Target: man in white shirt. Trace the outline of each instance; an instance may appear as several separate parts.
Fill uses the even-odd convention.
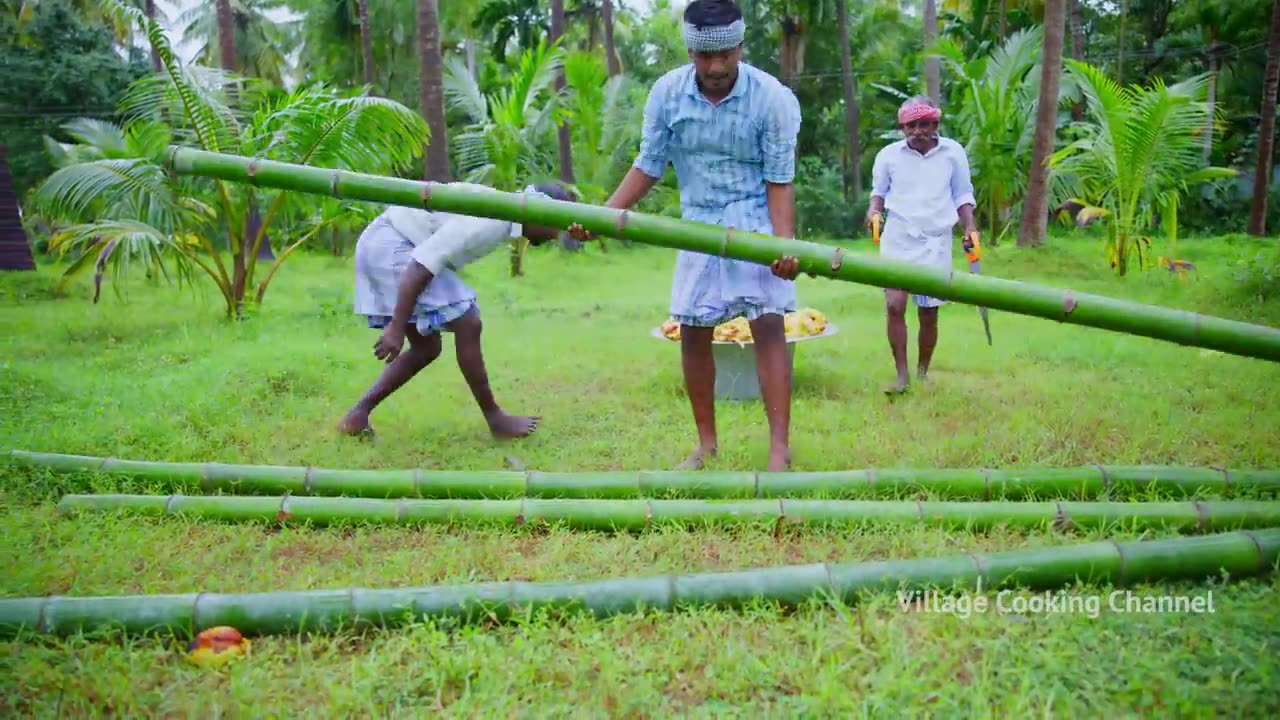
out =
[[[973,213],[975,201],[968,160],[963,145],[938,135],[941,112],[927,97],[915,97],[905,102],[898,112],[899,127],[906,137],[881,149],[874,160],[871,201],[866,224],[888,212],[880,247],[880,255],[944,269],[952,268],[952,231],[958,220],[963,223],[966,245],[977,232]],[[901,394],[908,388],[906,306],[908,292],[900,289],[886,289],[887,333],[897,372],[896,382],[883,389],[887,394]],[[912,294],[919,320],[918,379],[925,380],[937,340],[938,309],[946,301]]]
[[[482,328],[475,291],[454,272],[519,237],[525,237],[536,247],[558,236],[556,229],[485,218],[392,206],[376,218],[359,237],[355,253],[354,311],[367,317],[369,327],[384,329],[374,346],[374,355],[387,364],[377,380],[338,424],[339,431],[349,434],[373,434],[368,417],[377,405],[441,355],[441,330],[454,333],[457,363],[494,436],[505,438],[523,437],[535,431],[539,418],[509,415],[498,406],[490,390],[480,342]],[[525,187],[526,194],[571,201],[573,196],[556,183]],[[486,186],[456,183],[452,185],[493,192]],[[407,338],[410,347],[401,351]]]

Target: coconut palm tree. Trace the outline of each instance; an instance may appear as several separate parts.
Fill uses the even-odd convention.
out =
[[[431,142],[425,149],[424,180],[447,182],[452,178],[449,162],[449,153],[444,106],[443,63],[441,50],[439,16],[436,0],[417,0],[417,29],[419,72],[419,108],[430,130]]]
[[[485,183],[501,190],[517,190],[526,179],[555,177],[556,156],[548,150],[557,125],[570,117],[564,101],[564,93],[555,89],[554,80],[562,65],[563,54],[558,46],[549,46],[545,41],[523,52],[507,86],[486,96],[459,57],[453,56],[446,61],[444,84],[449,103],[466,117],[468,124],[453,142],[459,169],[468,181]],[[518,237],[512,246],[512,276],[523,274],[524,243]]]
[[[100,279],[109,267],[119,278],[136,262],[155,274],[169,275],[164,261],[170,260],[181,280],[203,273],[219,288],[229,317],[239,317],[247,302],[260,302],[270,279],[291,252],[340,215],[330,208],[289,228],[301,235],[276,258],[250,301],[258,255],[267,233],[296,194],[276,191],[261,193],[267,209],[258,224],[245,222],[256,202],[256,188],[217,181],[211,185],[172,177],[163,168],[170,143],[295,163],[385,173],[406,169],[414,160],[428,133],[423,119],[409,108],[384,98],[341,95],[323,86],[304,87],[267,102],[257,102],[263,83],[212,68],[179,64],[161,28],[140,11],[114,0],[103,0],[114,16],[141,25],[163,62],[165,73],[135,82],[120,101],[121,126],[82,120],[68,129],[79,142],[68,147],[50,145],[60,167],[45,180],[34,195],[36,207],[49,220],[67,222],[50,240],[52,250],[79,254],[64,276],[66,282],[94,263]],[[171,126],[161,122],[160,117],[177,118]],[[230,270],[223,254],[230,254]]]
[[[1158,215],[1170,244],[1177,242],[1177,212],[1182,194],[1198,183],[1236,175],[1228,168],[1202,167],[1199,134],[1208,120],[1207,75],[1201,74],[1169,86],[1156,78],[1149,87],[1122,86],[1094,65],[1067,60],[1067,71],[1084,95],[1089,122],[1073,126],[1083,136],[1051,156],[1055,194],[1084,206],[1077,214],[1078,225],[1097,218],[1105,224],[1107,233],[1105,248],[1108,263],[1121,277],[1127,273],[1131,257],[1136,255],[1140,270],[1151,266],[1150,232]]]
[[[286,53],[297,44],[297,23],[293,21],[277,22],[268,17],[268,12],[287,7],[286,0],[218,0],[213,3],[198,3],[177,19],[183,38],[200,42],[193,59],[197,62],[216,65],[228,71],[262,79],[282,86],[292,70]]]
[[[1261,120],[1255,172],[1254,191],[1248,228],[1249,233],[1260,236],[1264,234],[1271,175],[1272,159],[1276,129],[1277,90],[1280,85],[1280,0],[1275,0],[1271,14],[1270,33],[1267,48],[1267,60],[1262,92]]]
[[[1064,0],[1047,0],[1045,4],[1043,51],[1041,59],[1040,95],[1037,105],[1035,128],[1028,182],[1017,242],[1018,246],[1034,246],[1043,244],[1047,228],[1049,192],[1049,173],[1048,160],[1055,147],[1057,124],[1057,105],[1062,67],[1063,49],[1065,34],[1065,11]]]

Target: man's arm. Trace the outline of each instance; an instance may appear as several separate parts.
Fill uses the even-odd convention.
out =
[[[785,238],[795,238],[795,212],[794,185],[790,183],[778,183],[766,182],[767,202],[769,213],[774,235]]]
[[[881,154],[877,154],[873,163],[871,195],[867,220],[868,226],[872,215],[879,215],[883,218],[885,199],[890,187],[890,176],[886,162]]]
[[[401,334],[405,332],[409,318],[418,298],[435,275],[415,260],[410,261],[401,275],[396,302],[390,326]]]
[[[629,209],[639,202],[662,177],[666,168],[672,132],[667,120],[668,83],[659,81],[649,92],[643,114],[640,148],[631,168],[606,204],[610,208]]]
[[[794,185],[796,143],[802,119],[799,104],[794,94],[784,86],[779,91],[780,95],[769,108],[762,139],[764,151],[763,176],[765,183],[768,210],[774,236],[793,239],[796,235]],[[799,271],[797,259],[792,256],[785,255],[770,264],[773,275],[793,281]]]
[[[604,206],[615,209],[630,209],[644,197],[660,179],[660,177],[654,177],[636,167],[632,167]]]
[[[769,107],[762,139],[764,152],[763,173],[767,196],[767,203],[774,235],[786,238],[795,238],[795,218],[794,185],[796,147],[802,119],[799,103],[789,88],[782,86],[777,91],[778,96]]]
[[[964,229],[965,235],[976,231],[976,224],[974,216],[974,207],[976,203],[971,177],[970,166],[963,148],[956,153],[956,159],[951,180],[951,193]]]

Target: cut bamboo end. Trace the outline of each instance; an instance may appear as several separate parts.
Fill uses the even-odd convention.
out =
[[[293,494],[298,496],[443,499],[580,498],[633,498],[742,499],[801,498],[866,499],[909,496],[961,500],[1063,499],[1067,500],[1122,499],[1155,495],[1167,498],[1280,496],[1280,470],[1166,466],[1087,466],[1060,468],[997,469],[865,469],[840,471],[760,473],[749,471],[605,471],[601,472],[493,471],[449,471],[413,469],[366,470],[211,463],[171,463],[13,450],[8,455],[15,464],[71,473],[80,472],[142,478],[185,489],[244,494]]]
[[[368,627],[395,627],[427,620],[466,623],[501,621],[543,610],[602,616],[650,610],[668,611],[704,607],[735,608],[757,601],[788,607],[831,597],[852,604],[869,595],[892,593],[997,591],[1003,588],[1037,590],[1083,585],[1120,585],[1226,577],[1233,579],[1269,574],[1280,560],[1280,528],[1151,541],[1084,543],[1008,551],[855,563],[778,566],[726,572],[663,575],[562,582],[497,582],[382,589],[351,588],[235,594],[201,592],[163,595],[76,597],[59,596],[0,599],[0,637],[37,633],[59,636],[107,631],[138,635],[166,633],[189,637],[210,626],[231,625],[246,635],[325,633]]]

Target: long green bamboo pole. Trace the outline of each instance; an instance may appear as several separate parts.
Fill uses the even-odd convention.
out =
[[[851,604],[867,594],[929,590],[949,592],[1061,588],[1079,583],[1125,587],[1140,583],[1201,579],[1226,574],[1233,579],[1270,573],[1280,558],[1280,528],[1151,541],[1097,542],[1021,550],[842,564],[810,564],[714,573],[614,578],[594,581],[534,582],[513,581],[387,589],[348,588],[306,591],[233,594],[207,593],[82,597],[55,596],[0,599],[0,635],[13,636],[26,631],[64,636],[110,629],[132,634],[171,633],[187,637],[212,626],[229,625],[248,635],[319,632],[374,626],[391,627],[428,619],[454,618],[463,622],[501,621],[542,609],[588,613],[598,617],[648,610],[670,611],[693,607],[738,607],[757,600],[792,607],[810,599],[834,597]]]
[[[274,522],[325,525],[348,522],[393,525],[459,524],[464,525],[557,525],[590,530],[627,531],[674,525],[842,525],[865,526],[915,524],[983,530],[998,526],[1025,528],[1092,529],[1117,526],[1139,529],[1156,528],[1198,532],[1280,526],[1280,501],[1172,502],[948,502],[813,500],[612,500],[588,499],[432,500],[300,497],[68,494],[59,501],[57,509],[66,514],[121,512],[153,516],[172,515],[231,522]]]
[[[391,498],[493,499],[527,497],[552,498],[678,498],[733,499],[800,497],[864,498],[927,494],[947,499],[989,499],[1130,497],[1146,493],[1179,498],[1207,494],[1224,496],[1280,494],[1280,470],[1250,470],[1200,467],[1099,465],[1061,468],[994,469],[874,469],[820,472],[603,471],[599,472],[431,471],[418,469],[350,470],[309,467],[139,461],[90,456],[12,450],[8,456],[17,464],[63,472],[99,473],[157,481],[185,491]]]
[[[992,276],[943,270],[864,253],[847,254],[840,248],[691,221],[504,192],[327,169],[171,146],[168,164],[172,173],[216,178],[253,185],[365,201],[442,210],[469,215],[564,228],[576,222],[592,233],[661,246],[716,255],[767,265],[783,255],[796,256],[802,272],[879,287],[898,288],[953,301],[1236,354],[1280,362],[1280,329],[1095,295],[1001,279]]]

